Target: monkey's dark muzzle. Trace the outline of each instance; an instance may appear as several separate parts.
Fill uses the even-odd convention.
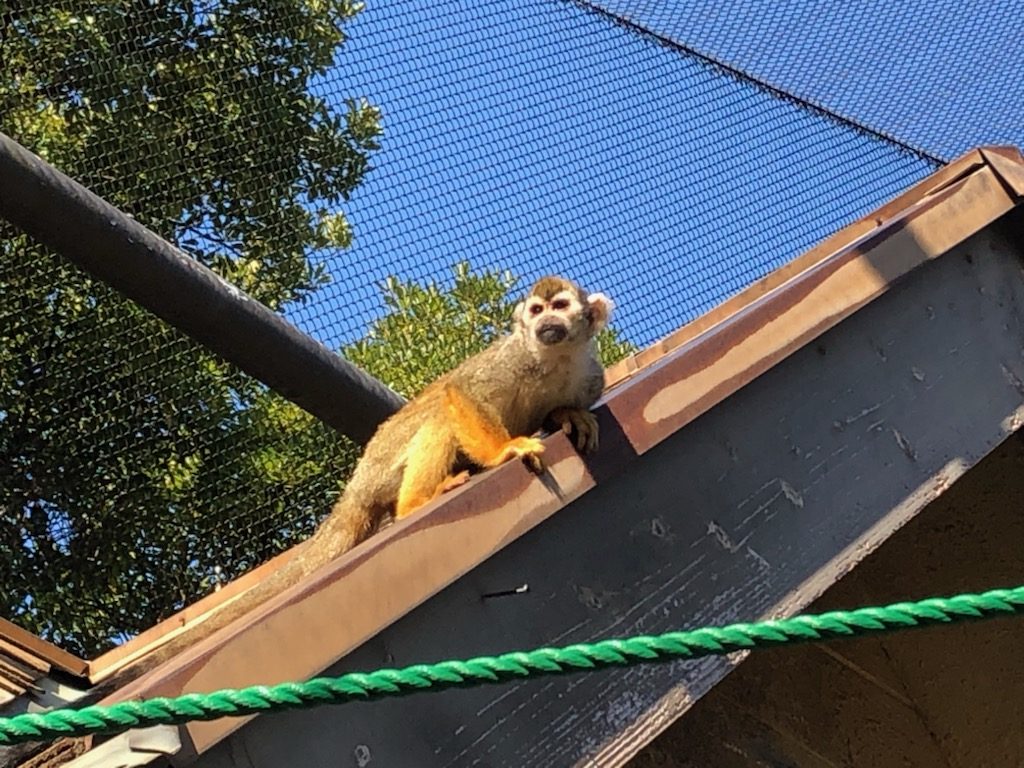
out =
[[[536,332],[536,336],[544,345],[553,345],[565,340],[568,335],[568,331],[565,326],[555,322],[545,323],[539,326]]]

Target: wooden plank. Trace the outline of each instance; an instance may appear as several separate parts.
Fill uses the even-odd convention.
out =
[[[35,688],[34,684],[42,675],[32,668],[26,666],[11,658],[0,655],[0,686],[9,685],[9,690],[19,693],[29,688]]]
[[[1018,255],[987,235],[916,271],[903,283],[646,453],[622,475],[603,483],[539,528],[531,531],[329,669],[329,674],[612,636],[796,613],[862,559],[1020,424],[1024,408],[1024,295]],[[740,657],[632,668],[258,718],[200,759],[200,766],[231,766],[232,753],[246,754],[255,768],[285,763],[300,751],[306,766],[337,765],[340,759],[393,766],[528,765],[621,765],[723,677]],[[363,606],[340,602],[310,631],[330,631]],[[516,597],[483,597],[525,583],[530,591]],[[383,582],[365,600],[386,600],[391,586]]]
[[[84,676],[87,671],[87,662],[47,642],[7,620],[0,618],[0,637],[6,642],[31,654],[48,663],[74,675]]]
[[[42,675],[47,674],[50,669],[50,665],[47,661],[0,637],[0,660],[6,657],[15,662]]]
[[[602,430],[602,450],[585,463],[560,434],[547,440],[550,473],[538,480],[517,464],[506,464],[370,540],[303,583],[261,606],[240,622],[199,643],[177,658],[116,692],[108,701],[305,678],[314,675],[575,499],[618,474],[666,437],[886,290],[890,284],[1010,209],[1013,201],[988,168],[980,167],[904,212],[890,229],[878,233],[800,273],[611,392],[598,412]],[[242,722],[195,723],[187,727],[195,748],[201,752]],[[345,606],[345,621],[340,629],[335,618],[336,606]]]

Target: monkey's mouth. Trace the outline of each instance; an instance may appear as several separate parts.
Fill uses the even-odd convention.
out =
[[[555,323],[547,323],[537,328],[536,335],[540,342],[546,345],[553,345],[561,342],[566,339],[568,335],[568,331],[563,325]]]

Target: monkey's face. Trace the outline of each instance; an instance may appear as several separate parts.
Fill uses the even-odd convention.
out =
[[[601,294],[594,294],[588,297],[575,285],[560,278],[549,277],[540,279],[523,303],[516,308],[515,316],[521,330],[533,347],[552,348],[562,345],[588,341],[606,324],[611,306],[609,300]]]
[[[522,321],[529,335],[544,346],[554,346],[577,338],[586,328],[582,305],[577,297],[570,291],[561,291],[548,299],[532,294],[525,302]]]

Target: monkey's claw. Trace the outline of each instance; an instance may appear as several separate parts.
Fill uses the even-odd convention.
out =
[[[598,446],[598,434],[599,430],[596,418],[590,411],[576,408],[561,408],[554,411],[551,415],[551,419],[557,423],[565,434],[571,437],[573,430],[576,434],[576,447],[582,452],[590,452],[596,450]]]
[[[545,468],[542,460],[539,455],[531,453],[522,456],[521,458],[527,466],[529,470],[537,474],[541,474]]]

